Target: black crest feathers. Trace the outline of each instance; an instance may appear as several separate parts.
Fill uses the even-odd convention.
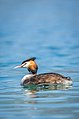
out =
[[[30,58],[26,60],[25,60],[20,64],[22,64],[31,60],[33,61],[37,58],[35,57],[31,57],[33,58]]]

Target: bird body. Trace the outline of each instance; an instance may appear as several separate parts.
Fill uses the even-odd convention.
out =
[[[21,65],[14,67],[17,68],[21,68],[22,67],[27,68],[30,73],[30,74],[25,75],[22,79],[21,81],[21,85],[26,86],[24,85],[33,84],[60,84],[71,85],[72,83],[72,81],[70,77],[66,77],[60,74],[56,73],[45,73],[37,74],[38,67],[35,61],[36,58],[34,57],[29,59],[28,59],[24,61],[23,61]]]

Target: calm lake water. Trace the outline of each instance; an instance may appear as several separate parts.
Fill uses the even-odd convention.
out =
[[[77,0],[0,0],[0,119],[56,119],[79,119],[79,1]],[[23,60],[33,56],[37,57],[36,63],[37,62],[39,66],[38,73],[47,72],[56,72],[71,77],[73,81],[73,86],[68,87],[58,86],[40,87],[30,86],[32,87],[23,88],[20,84],[21,78],[29,72],[25,69],[19,69],[15,70],[14,67],[20,64]]]

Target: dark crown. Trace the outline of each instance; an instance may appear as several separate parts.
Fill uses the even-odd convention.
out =
[[[31,57],[33,58],[30,58],[26,60],[25,60],[20,64],[22,64],[31,60],[33,61],[37,58],[35,57]]]

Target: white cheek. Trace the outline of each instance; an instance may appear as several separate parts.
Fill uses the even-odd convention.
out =
[[[25,65],[22,67],[28,68],[30,63],[28,62],[27,61],[26,65]]]

